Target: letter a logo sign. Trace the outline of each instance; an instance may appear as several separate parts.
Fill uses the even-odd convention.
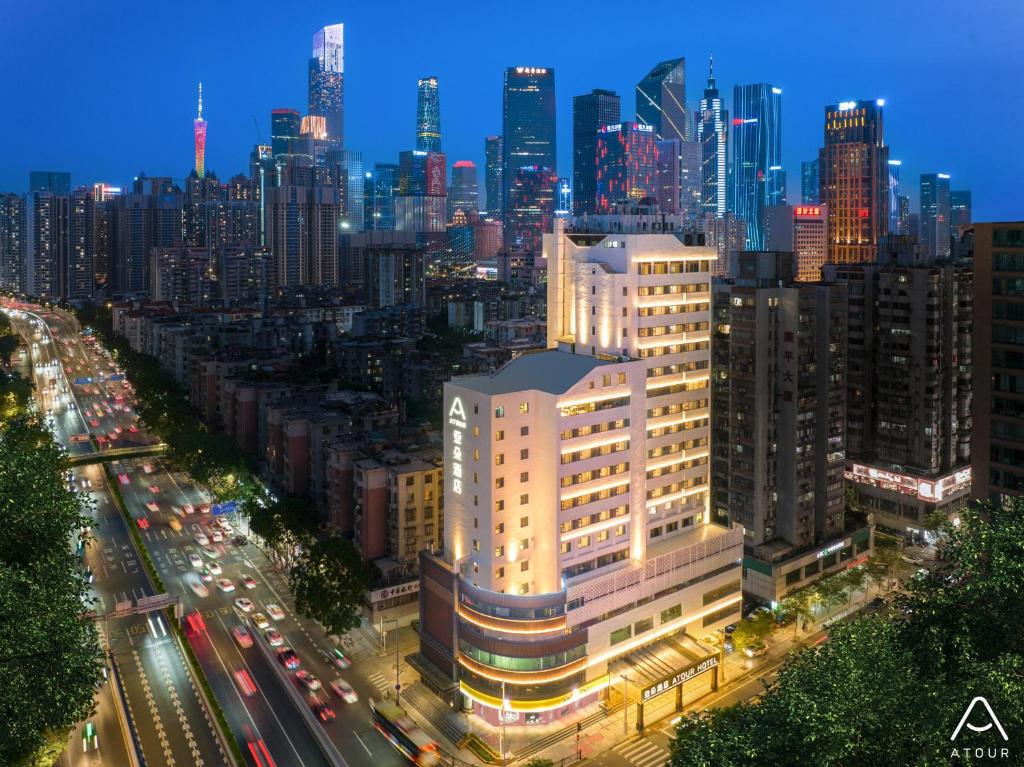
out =
[[[971,701],[959,723],[951,736],[951,740],[955,740],[958,736],[964,726],[975,732],[984,732],[990,730],[994,724],[1004,741],[1008,741],[1007,734],[990,705],[984,697],[978,696]],[[967,721],[974,709],[978,704],[985,709],[990,720],[988,723],[982,726],[977,726]]]
[[[457,397],[453,399],[449,412],[449,418],[454,417],[462,420],[466,420],[466,414],[462,403],[461,398]]]

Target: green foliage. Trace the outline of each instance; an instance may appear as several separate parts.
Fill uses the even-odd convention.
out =
[[[828,642],[793,655],[757,704],[743,704],[689,716],[680,722],[672,748],[670,765],[729,767],[743,765],[914,765],[977,764],[963,749],[1006,745],[996,735],[966,731],[954,744],[949,738],[974,695],[984,695],[1009,733],[1020,732],[1024,724],[1024,617],[1020,595],[1024,587],[1024,502],[1011,509],[975,509],[961,515],[961,526],[950,529],[944,554],[953,567],[950,583],[937,575],[911,579],[895,613],[865,615],[833,627]]]
[[[745,619],[739,622],[732,635],[732,639],[735,649],[739,651],[762,643],[767,636],[773,631],[775,618],[774,613],[761,612],[752,619]]]
[[[349,540],[332,531],[314,541],[290,570],[289,582],[295,596],[296,608],[303,614],[316,620],[324,626],[328,633],[339,634],[358,627],[361,619],[360,608],[364,593],[371,585],[365,565],[354,546]]]
[[[4,534],[0,540],[0,668],[0,765],[24,760],[44,746],[50,733],[64,731],[91,713],[96,682],[100,681],[102,657],[94,624],[82,616],[87,608],[87,589],[71,546],[84,520],[81,511],[82,497],[70,490],[65,483],[66,457],[40,422],[22,416],[5,423],[0,435],[0,514],[4,522]]]

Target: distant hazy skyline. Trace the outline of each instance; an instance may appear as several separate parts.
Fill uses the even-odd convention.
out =
[[[633,119],[634,85],[658,60],[686,57],[688,102],[695,107],[705,84],[708,55],[714,53],[716,79],[730,109],[734,83],[769,82],[783,89],[783,154],[791,203],[799,201],[800,162],[817,157],[825,104],[854,99],[886,99],[886,138],[893,158],[902,160],[903,191],[916,201],[920,173],[949,172],[953,189],[972,189],[975,220],[1024,219],[1019,180],[1024,176],[1024,102],[1017,96],[1024,67],[1024,12],[1015,0],[901,3],[866,0],[860,4],[732,2],[709,14],[706,4],[684,3],[660,7],[603,2],[501,4],[491,7],[465,2],[394,2],[383,4],[216,2],[86,4],[42,1],[7,4],[0,58],[5,119],[0,123],[0,141],[7,151],[0,169],[0,191],[26,191],[29,170],[70,170],[73,184],[126,183],[140,171],[183,179],[191,169],[197,82],[202,80],[208,126],[206,165],[223,180],[248,168],[248,152],[258,140],[269,143],[271,108],[307,109],[306,70],[313,31],[327,23],[345,24],[345,143],[363,153],[365,163],[397,161],[398,151],[415,147],[416,79],[430,74],[439,77],[444,149],[450,162],[467,158],[483,168],[484,136],[501,133],[501,76],[508,65],[544,66],[556,69],[559,175],[571,176],[571,98],[594,88],[614,88],[622,98],[624,119]]]

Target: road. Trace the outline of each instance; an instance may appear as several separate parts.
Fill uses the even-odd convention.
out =
[[[163,459],[151,457],[108,461],[129,514],[140,526],[141,535],[167,591],[181,599],[186,617],[199,611],[206,630],[190,633],[189,640],[232,731],[249,763],[261,767],[275,765],[328,765],[277,671],[256,647],[240,648],[231,630],[244,622],[255,633],[249,616],[234,605],[235,598],[248,597],[265,613],[268,602],[280,605],[286,615],[272,625],[300,657],[302,666],[320,679],[324,687],[341,676],[358,692],[358,703],[346,703],[325,688],[321,693],[337,715],[333,721],[318,723],[351,767],[398,767],[406,762],[373,725],[367,701],[391,689],[395,679],[356,666],[341,672],[329,659],[330,644],[318,624],[297,617],[286,581],[254,545],[233,545],[228,539],[212,545],[222,572],[214,577],[229,579],[234,590],[228,594],[210,582],[203,597],[193,587],[200,571],[189,562],[189,554],[198,554],[208,565],[211,559],[194,540],[197,532],[213,533],[213,518],[202,510],[210,499],[184,475]],[[110,382],[108,376],[119,374],[102,348],[84,342],[73,319],[61,312],[36,313],[47,327],[19,327],[35,344],[37,383],[52,387],[44,406],[52,409],[51,425],[58,439],[74,454],[157,443],[134,414],[132,389],[127,381]],[[146,743],[181,740],[198,743],[206,721],[176,707],[190,692],[178,683],[185,679],[183,667],[161,622],[139,618],[128,622],[112,642],[129,694],[133,717]],[[87,555],[104,611],[111,609],[116,601],[152,593],[140,562],[136,560],[125,524],[106,488],[102,468],[94,465],[76,470],[76,482],[90,482],[97,505],[97,542]],[[246,696],[235,672],[246,671],[257,689]],[[253,589],[244,589],[241,578],[247,573],[257,581]],[[60,371],[65,371],[67,392],[62,391]],[[182,530],[172,529],[171,519],[178,519]],[[93,378],[92,383],[75,384],[76,379]],[[148,760],[150,764],[170,763],[166,759]],[[292,672],[288,684],[298,685]],[[175,756],[178,765],[191,763]]]

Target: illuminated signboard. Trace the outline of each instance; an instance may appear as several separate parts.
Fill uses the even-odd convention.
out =
[[[941,501],[948,494],[956,490],[961,489],[971,481],[971,469],[968,467],[936,480],[932,479],[921,479],[908,475],[904,475],[882,469],[852,463],[846,472],[846,477],[852,481],[915,496],[921,500],[931,502]]]
[[[451,457],[451,463],[452,491],[457,494],[462,495],[462,481],[463,473],[462,454],[464,433],[466,426],[466,413],[460,397],[455,397],[449,409],[448,418],[449,425],[453,427],[451,431],[452,448]]]
[[[653,126],[645,124],[634,124],[634,130],[642,132],[653,132]]]
[[[794,208],[794,216],[820,216],[821,212],[821,206],[798,206]]]
[[[542,75],[547,74],[547,68],[522,67],[515,67],[516,74],[531,75]]]
[[[844,102],[840,102],[838,106],[839,111],[846,111],[854,109],[858,106],[856,101],[846,101]]]
[[[820,559],[842,550],[851,544],[851,539],[847,539],[834,543],[816,553],[816,558]]]
[[[642,689],[641,700],[645,702],[657,695],[681,685],[697,676],[718,667],[718,656],[711,656]]]
[[[369,603],[374,603],[382,601],[386,599],[414,593],[419,591],[419,581],[415,580],[390,587],[375,590],[367,593]]]

